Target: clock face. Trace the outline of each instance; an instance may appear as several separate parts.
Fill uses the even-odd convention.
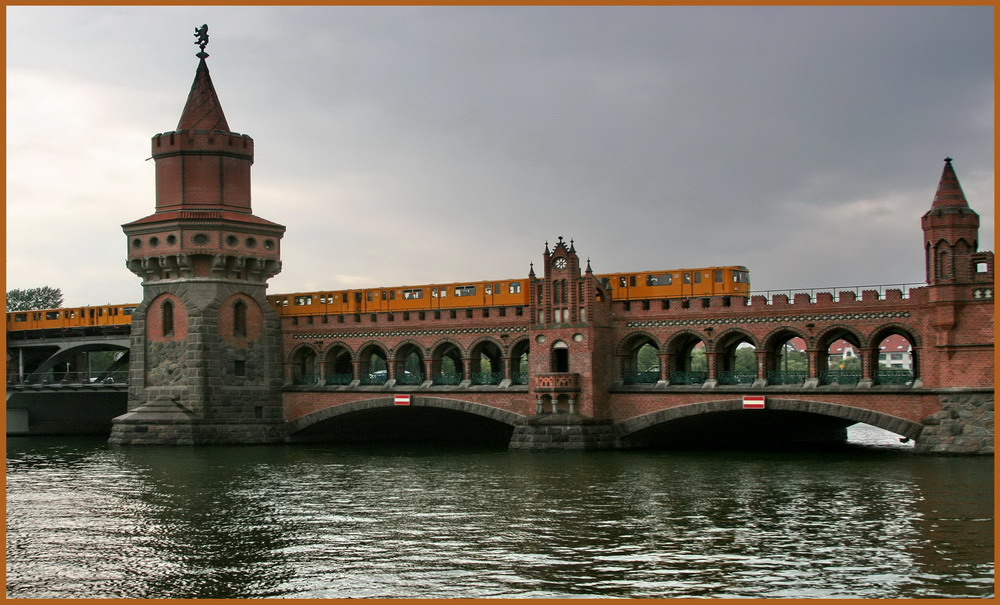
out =
[[[557,269],[562,269],[566,268],[567,264],[567,260],[563,257],[560,257],[556,259],[554,264]]]

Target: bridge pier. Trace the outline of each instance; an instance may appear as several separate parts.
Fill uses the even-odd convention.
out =
[[[535,452],[585,451],[617,449],[617,438],[610,420],[597,420],[574,414],[541,414],[523,419],[516,424],[509,445],[510,451]]]
[[[942,409],[923,420],[924,427],[916,441],[915,451],[919,453],[942,454],[994,454],[994,397],[992,391],[984,392],[962,392],[940,396]]]

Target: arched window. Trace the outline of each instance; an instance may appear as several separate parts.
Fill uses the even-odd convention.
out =
[[[552,372],[561,373],[569,372],[569,356],[568,345],[562,341],[557,341],[553,346],[552,350],[551,369]]]
[[[163,301],[161,308],[161,319],[162,335],[165,337],[173,336],[174,330],[174,306],[171,300]]]
[[[241,301],[235,301],[233,308],[233,335],[239,337],[247,337],[247,306],[245,302]]]

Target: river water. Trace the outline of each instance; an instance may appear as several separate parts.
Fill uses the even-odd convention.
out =
[[[679,451],[530,454],[487,449],[416,446],[338,446],[321,444],[242,447],[113,447],[98,438],[8,438],[7,443],[7,593],[14,598],[293,598],[606,597],[647,598],[709,597],[882,598],[985,597],[993,596],[993,458],[919,457],[892,438],[862,433],[859,447],[829,452]]]

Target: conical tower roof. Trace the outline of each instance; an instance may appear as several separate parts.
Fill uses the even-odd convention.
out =
[[[945,166],[943,172],[932,206],[932,210],[942,208],[969,208],[966,198],[951,163],[952,159],[950,157],[945,159]]]
[[[230,131],[229,127],[210,75],[205,58],[201,56],[193,84],[177,127],[177,131],[186,130]]]

